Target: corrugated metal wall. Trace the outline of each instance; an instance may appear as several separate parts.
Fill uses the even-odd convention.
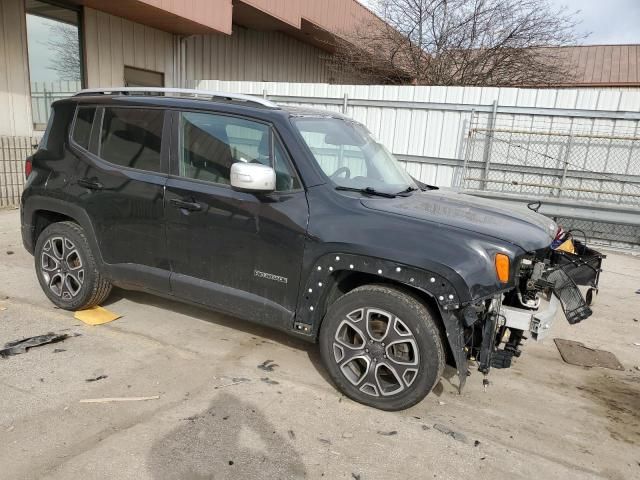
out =
[[[101,12],[88,8],[84,8],[84,26],[87,87],[122,86],[124,81],[124,65],[164,73],[166,86],[175,86],[174,75],[174,35]]]
[[[333,81],[326,62],[321,57],[324,51],[279,32],[257,31],[234,25],[233,35],[196,35],[186,38],[185,79],[190,82],[206,78],[216,78],[226,80],[321,82]],[[176,36],[111,15],[86,8],[85,15],[86,72],[88,87],[122,85],[124,65],[165,73],[165,86],[177,86],[179,82],[177,77]]]
[[[327,82],[332,81],[326,62],[321,58],[322,50],[279,32],[257,31],[234,25],[232,35],[199,35],[187,38],[186,77],[188,81],[192,81],[212,78],[227,80],[277,81],[308,82]]]
[[[340,80],[332,77],[322,50],[279,32],[257,31],[234,25],[232,35],[196,35],[186,38],[185,74],[188,82],[209,78],[229,80],[316,82],[334,82]],[[175,86],[179,85],[178,74],[176,36],[111,15],[87,8],[85,14],[86,71],[88,87],[122,85],[124,65],[165,73],[165,86]]]
[[[0,0],[0,112],[0,135],[21,136],[30,136],[32,129],[30,107],[29,77],[27,60],[26,23],[23,0]]]

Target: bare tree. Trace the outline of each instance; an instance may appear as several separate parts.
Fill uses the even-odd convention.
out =
[[[56,72],[61,80],[72,80],[77,81],[81,79],[81,65],[78,30],[75,26],[63,23],[57,22],[49,27],[49,37],[47,42],[47,46],[50,50],[52,54],[47,68]]]
[[[442,85],[535,85],[565,82],[572,77],[571,67],[561,47],[577,43],[575,12],[551,9],[547,0],[372,0],[373,9],[384,22],[374,18],[360,24],[353,34],[346,34],[334,44],[335,53],[329,58],[332,68],[340,72],[342,76],[357,75],[368,80],[389,83],[404,83]]]

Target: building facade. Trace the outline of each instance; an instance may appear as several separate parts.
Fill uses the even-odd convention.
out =
[[[203,79],[340,83],[345,81],[359,83],[357,78],[343,78],[330,68],[328,60],[334,39],[350,32],[361,22],[379,21],[355,0],[197,0],[181,2],[163,0],[0,0],[0,124],[0,136],[27,136],[44,128],[51,101],[82,88],[117,86],[151,86],[184,87]]]

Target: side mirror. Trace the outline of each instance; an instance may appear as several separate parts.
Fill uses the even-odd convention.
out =
[[[230,176],[230,182],[232,187],[240,190],[258,192],[270,192],[276,190],[276,175],[273,168],[261,164],[253,163],[236,162],[231,165]]]

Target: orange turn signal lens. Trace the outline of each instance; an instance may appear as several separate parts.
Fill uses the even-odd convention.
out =
[[[510,261],[508,256],[504,254],[498,253],[495,257],[495,265],[496,273],[498,278],[501,283],[508,283],[509,279]]]

